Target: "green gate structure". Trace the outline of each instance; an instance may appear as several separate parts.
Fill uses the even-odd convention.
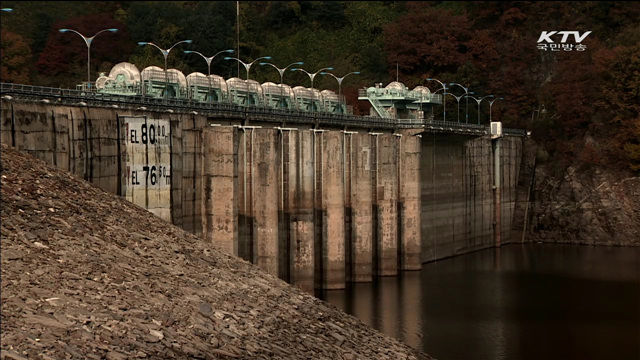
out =
[[[433,121],[432,108],[434,104],[442,104],[442,95],[438,94],[434,94],[427,88],[423,86],[417,86],[414,90],[410,90],[402,83],[395,81],[383,88],[381,83],[376,84],[376,86],[365,89],[360,89],[358,100],[368,100],[372,106],[370,115],[383,118],[398,119],[425,119],[425,112],[432,112],[428,119]]]

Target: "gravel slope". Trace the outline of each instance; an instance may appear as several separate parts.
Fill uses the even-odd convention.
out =
[[[211,245],[120,198],[2,143],[1,162],[1,301],[1,359],[227,359],[431,359],[396,340],[386,336],[330,305],[287,284],[244,261],[220,252]]]

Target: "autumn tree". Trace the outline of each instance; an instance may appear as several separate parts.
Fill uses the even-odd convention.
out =
[[[5,82],[25,84],[30,84],[30,80],[29,71],[31,59],[31,49],[23,37],[7,30],[3,29],[1,33],[1,61],[0,78]]]
[[[598,132],[603,134],[602,141],[605,153],[611,162],[628,167],[636,171],[640,171],[640,45],[636,44],[631,46],[619,46],[609,50],[603,50],[595,55],[596,66],[602,71],[603,79],[598,85],[599,96],[594,103],[604,113],[598,119]]]
[[[404,81],[407,86],[411,87],[421,84],[424,74],[430,74],[455,73],[457,68],[473,58],[470,47],[471,33],[470,25],[465,14],[456,15],[452,11],[440,9],[425,2],[407,2],[407,14],[388,24],[384,29],[385,45],[390,73],[395,73],[397,63],[399,70],[407,80]]]

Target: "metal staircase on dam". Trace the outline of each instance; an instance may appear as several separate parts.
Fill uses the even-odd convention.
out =
[[[378,99],[374,97],[367,97],[367,98],[370,102],[375,110],[381,118],[392,118],[392,117],[387,110],[386,110]]]
[[[232,120],[298,124],[318,125],[355,128],[378,129],[422,128],[426,131],[481,136],[491,134],[490,126],[452,122],[436,121],[415,116],[417,113],[420,100],[412,100],[408,107],[410,116],[402,117],[402,112],[396,112],[393,118],[382,102],[369,99],[378,114],[387,116],[360,116],[344,114],[322,113],[312,113],[290,109],[276,109],[252,106],[244,106],[226,103],[206,103],[187,100],[167,99],[139,96],[130,96],[92,92],[77,90],[6,83],[0,83],[0,94],[3,100],[22,100],[70,106],[86,106],[162,112],[199,114],[211,117]],[[526,136],[525,130],[503,128],[503,136]],[[432,94],[428,101],[437,105],[437,96]]]

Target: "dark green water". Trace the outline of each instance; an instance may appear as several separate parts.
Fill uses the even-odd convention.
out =
[[[640,359],[640,247],[604,247],[568,245],[531,244],[527,245],[507,245],[499,249],[491,249],[425,264],[422,271],[406,272],[397,277],[380,278],[372,283],[354,284],[345,290],[324,292],[322,298],[373,327],[441,360],[466,359]]]

